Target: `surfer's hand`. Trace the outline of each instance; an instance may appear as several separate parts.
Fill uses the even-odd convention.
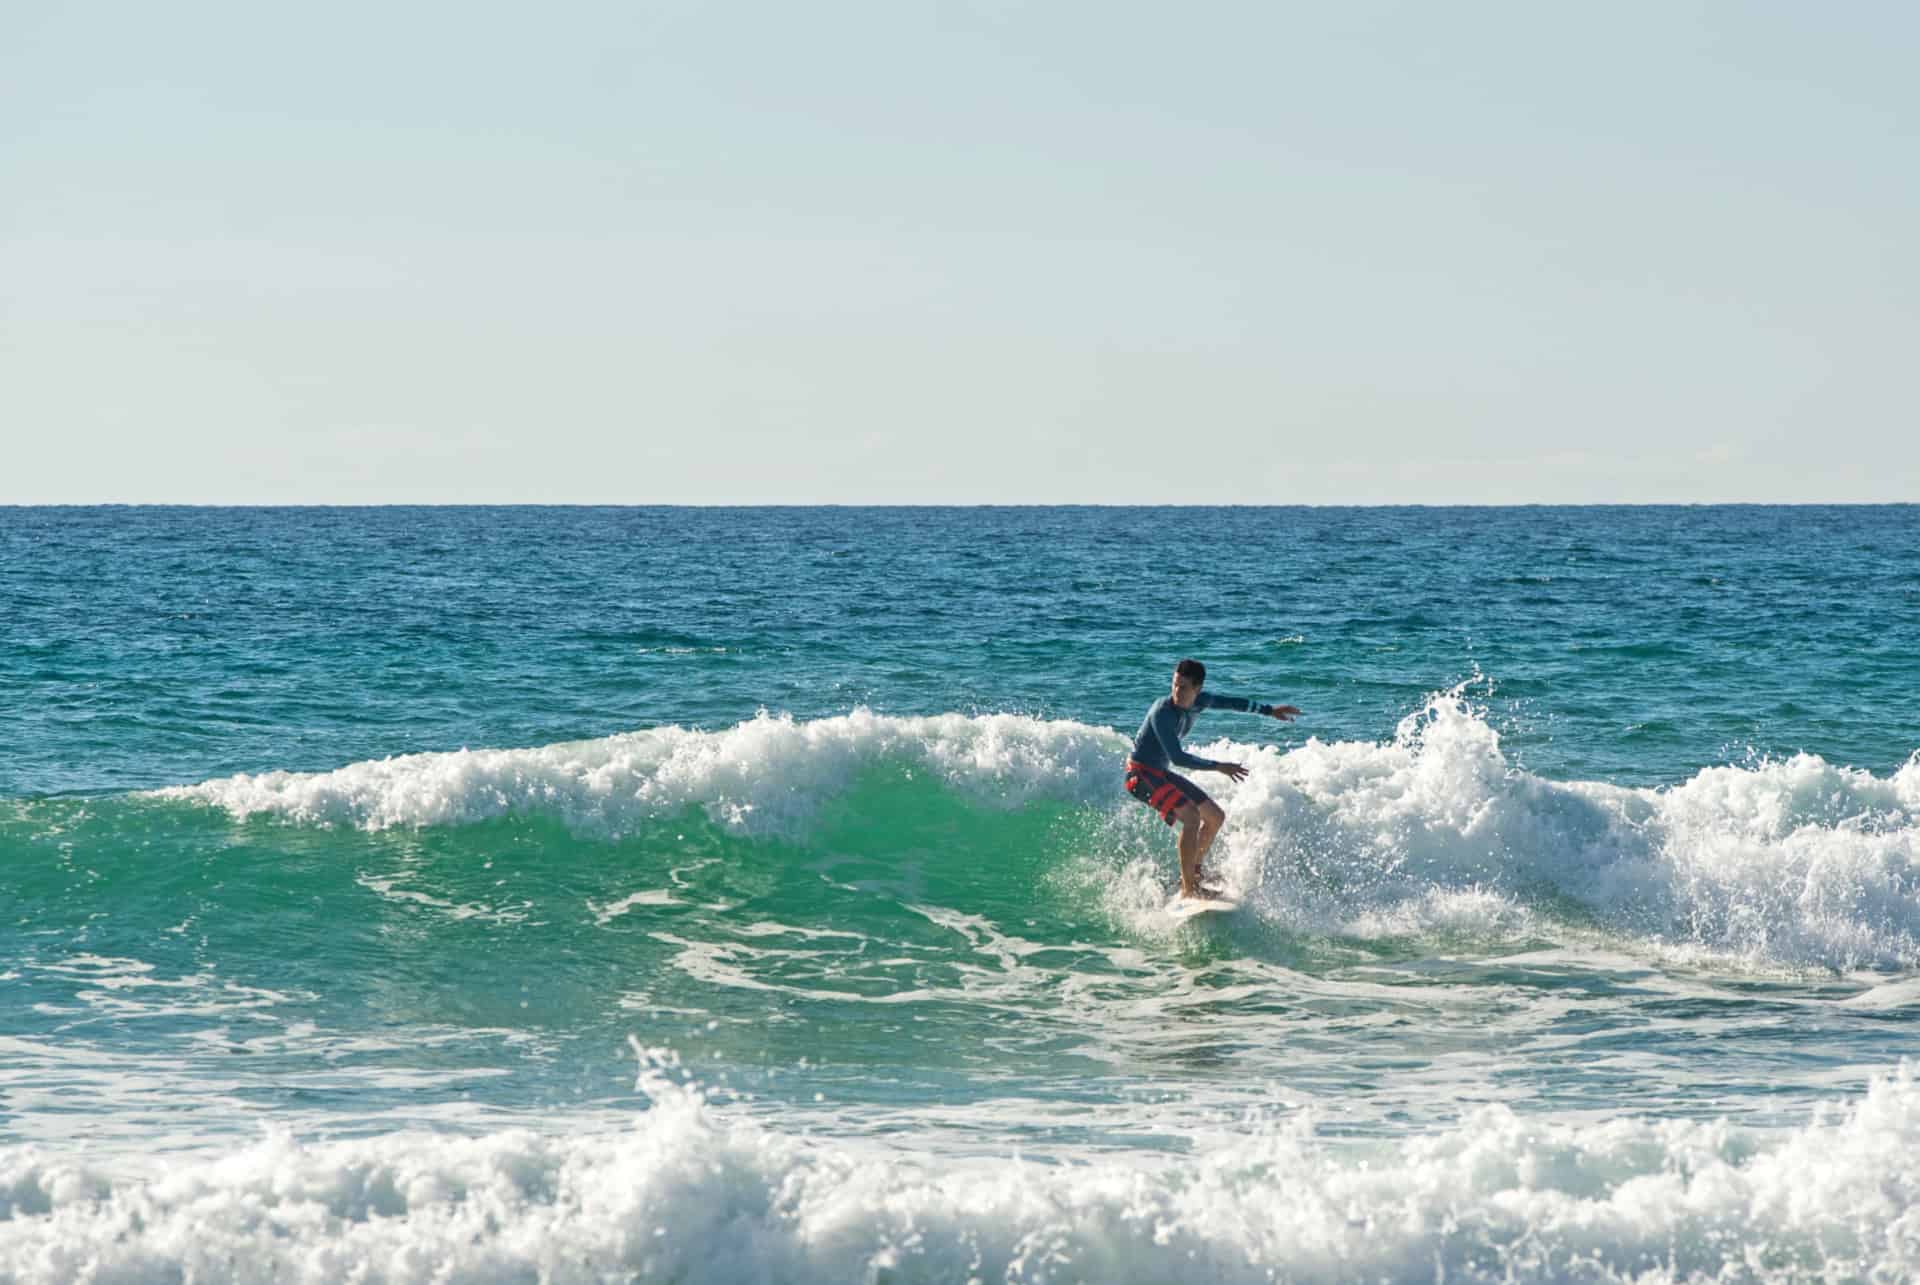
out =
[[[1275,705],[1268,708],[1268,713],[1279,721],[1291,721],[1303,711],[1291,705]]]
[[[1244,765],[1237,763],[1220,763],[1217,770],[1226,775],[1232,780],[1237,781],[1244,779],[1248,775],[1248,770]]]

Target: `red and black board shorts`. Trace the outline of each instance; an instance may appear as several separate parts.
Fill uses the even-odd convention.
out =
[[[1190,802],[1197,806],[1210,800],[1208,795],[1190,780],[1178,774],[1130,760],[1126,763],[1125,784],[1129,793],[1158,812],[1164,822],[1170,826],[1174,824],[1178,810]]]

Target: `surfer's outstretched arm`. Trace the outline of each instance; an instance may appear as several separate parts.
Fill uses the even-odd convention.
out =
[[[1275,718],[1281,721],[1291,721],[1302,712],[1298,707],[1282,704],[1265,704],[1242,697],[1208,693],[1203,690],[1195,696],[1194,705],[1195,709],[1219,709],[1254,713]]]

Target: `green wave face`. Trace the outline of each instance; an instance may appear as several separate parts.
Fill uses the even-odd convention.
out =
[[[60,1025],[112,968],[37,969],[75,958],[137,962],[137,984],[117,987],[128,994],[161,996],[201,976],[288,997],[306,1018],[340,1029],[479,1027],[618,1039],[640,1020],[683,1026],[739,1022],[765,1028],[741,1052],[774,1064],[817,1054],[824,1026],[837,1044],[881,1061],[902,1053],[890,1013],[951,1016],[975,1004],[989,924],[1009,924],[1071,971],[1102,955],[1073,941],[1115,939],[1103,907],[1057,877],[1057,866],[1097,825],[1070,804],[983,811],[939,784],[879,769],[828,804],[806,842],[737,835],[693,806],[618,838],[580,835],[552,817],[514,817],[453,826],[366,831],[261,818],[238,822],[193,802],[126,798],[17,804],[0,828],[6,899],[36,908],[31,925],[9,932],[7,968],[24,968],[28,1000],[49,1009],[40,1026]],[[152,1007],[157,1037],[171,1033],[163,1002]]]

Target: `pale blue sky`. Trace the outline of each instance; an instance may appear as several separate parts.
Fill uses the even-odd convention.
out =
[[[820,3],[114,3],[0,2],[0,502],[1416,502],[1872,501],[1920,499],[1920,7],[1909,3]]]

